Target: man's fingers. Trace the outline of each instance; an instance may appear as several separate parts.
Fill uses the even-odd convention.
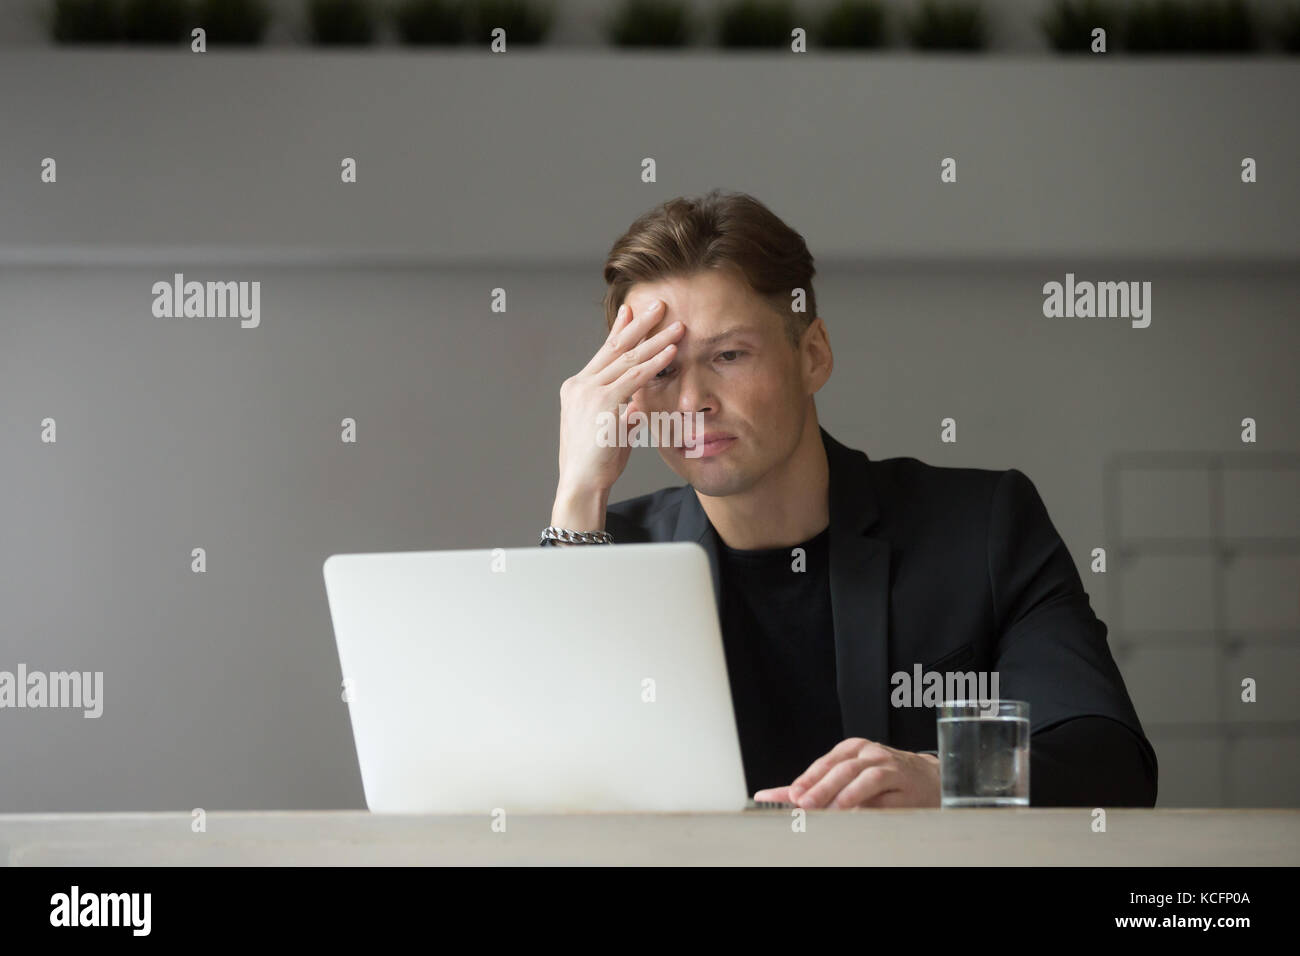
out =
[[[627,369],[640,364],[655,356],[667,345],[676,341],[683,331],[680,323],[674,323],[655,335],[641,342],[634,347],[623,352],[606,367],[593,375],[593,381],[599,385],[608,385],[623,375]]]
[[[901,798],[902,775],[896,766],[869,765],[864,767],[860,766],[858,773],[841,788],[839,793],[832,796],[826,804],[845,808],[865,805],[874,806],[899,805],[883,802],[884,798],[891,793]]]
[[[643,362],[628,369],[609,386],[614,390],[617,405],[625,403],[647,382],[668,365],[676,355],[676,346],[670,343],[657,353]]]
[[[753,796],[754,800],[760,802],[775,802],[788,803],[793,802],[789,793],[789,786],[765,789],[756,792]]]
[[[842,760],[827,770],[818,782],[795,796],[794,802],[799,806],[805,808],[819,808],[829,806],[839,793],[864,769],[857,757]]]
[[[592,374],[605,367],[614,351],[613,344],[619,337],[631,318],[631,307],[624,303],[619,309],[606,340],[579,374],[586,375]]]
[[[621,326],[617,318],[606,341],[583,370],[583,374],[597,374],[616,362],[621,354],[636,346],[656,323],[662,320],[664,307],[660,300],[656,300],[638,313],[633,313],[630,306],[625,303],[621,309],[626,309]]]
[[[829,752],[812,763],[807,770],[792,782],[791,789],[797,793],[807,790],[819,782],[833,766],[850,757],[854,757],[867,741],[863,738],[849,738],[840,742]]]
[[[638,343],[657,322],[661,321],[664,313],[664,303],[660,300],[654,300],[637,313],[633,314],[629,305],[623,329],[615,329],[606,344],[615,351],[624,351]]]

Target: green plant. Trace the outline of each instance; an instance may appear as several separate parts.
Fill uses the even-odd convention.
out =
[[[979,4],[973,0],[924,0],[906,22],[907,34],[912,45],[918,49],[931,50],[952,50],[973,51],[983,49],[987,42],[985,15]]]
[[[1162,52],[1187,49],[1191,44],[1189,16],[1186,5],[1176,0],[1135,0],[1128,13],[1125,26],[1126,33],[1125,44],[1126,49],[1139,52]]]
[[[610,44],[620,47],[681,47],[688,43],[694,27],[687,5],[683,0],[626,0],[607,26],[606,31]]]
[[[1253,15],[1245,0],[1200,0],[1193,8],[1194,35],[1198,40],[1197,49],[1207,52],[1251,51],[1259,47],[1259,36]]]
[[[470,6],[469,23],[469,33],[472,42],[487,43],[492,39],[491,34],[495,28],[505,29],[508,44],[521,45],[535,45],[541,43],[552,26],[554,18],[554,3],[542,3],[531,0],[478,0]]]
[[[401,0],[394,9],[393,20],[399,38],[405,43],[415,45],[453,45],[463,42],[466,36],[466,13],[464,0]]]
[[[885,10],[880,0],[839,0],[822,18],[818,34],[819,44],[825,48],[878,48],[886,45],[887,35]]]
[[[1124,45],[1129,51],[1145,53],[1242,51],[1254,49],[1259,45],[1253,19],[1244,0],[1137,0],[1130,9],[1124,28]]]
[[[50,26],[51,35],[55,42],[67,44],[86,43],[110,43],[121,39],[121,23],[120,12],[115,0],[55,0]]]
[[[188,0],[126,0],[122,9],[123,35],[129,42],[149,44],[173,44],[188,36],[193,21]]]
[[[1092,31],[1097,28],[1105,29],[1108,50],[1114,47],[1121,28],[1121,16],[1111,0],[1058,0],[1040,22],[1049,43],[1055,50],[1062,52],[1090,52],[1093,43]]]
[[[320,45],[364,45],[374,42],[378,16],[370,0],[308,0],[308,22],[312,41]]]
[[[1277,24],[1279,37],[1283,50],[1292,53],[1300,53],[1300,4],[1295,4],[1284,9]]]
[[[720,9],[718,24],[718,43],[720,47],[734,48],[788,47],[791,41],[791,33],[796,25],[793,5],[787,0],[735,0]]]
[[[208,41],[224,45],[245,44],[256,44],[261,42],[271,16],[266,0],[198,0],[195,16],[197,24],[205,29]]]

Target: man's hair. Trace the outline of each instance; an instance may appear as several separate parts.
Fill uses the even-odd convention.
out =
[[[638,217],[612,247],[602,271],[608,287],[603,302],[608,328],[612,328],[617,312],[632,284],[675,278],[686,278],[706,270],[729,270],[767,301],[784,320],[789,341],[795,346],[817,313],[812,281],[815,270],[812,257],[802,236],[755,198],[744,193],[714,189],[699,198],[679,197],[667,201]],[[794,289],[804,290],[804,312],[792,311]]]

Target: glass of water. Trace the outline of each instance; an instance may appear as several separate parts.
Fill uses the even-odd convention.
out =
[[[939,707],[937,728],[941,783],[941,804],[942,808],[1029,806],[1030,705],[1022,700],[959,700],[944,702]]]

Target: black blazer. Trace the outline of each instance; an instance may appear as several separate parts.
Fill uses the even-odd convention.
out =
[[[1028,700],[1035,748],[1042,733],[1078,718],[1101,718],[1074,726],[1069,736],[1079,739],[1078,727],[1107,727],[1145,763],[1151,787],[1130,802],[1153,805],[1157,763],[1108,646],[1106,625],[1095,616],[1074,564],[1032,482],[1020,471],[931,466],[911,457],[871,461],[865,453],[841,445],[821,429],[829,464],[829,554],[838,694],[845,737],[861,737],[911,751],[936,749],[936,721],[933,707],[890,707],[891,675],[900,671],[998,671],[1000,698]],[[684,485],[608,505],[606,527],[617,543],[696,541],[706,550],[719,603],[718,538],[691,487]],[[1077,789],[1040,802],[1086,804],[1108,792],[1103,788],[1081,793]],[[1061,755],[1062,770],[1086,781],[1097,767],[1067,767],[1073,755]],[[1033,762],[1031,792],[1048,784]],[[1083,745],[1083,759],[1097,747],[1096,736]]]

